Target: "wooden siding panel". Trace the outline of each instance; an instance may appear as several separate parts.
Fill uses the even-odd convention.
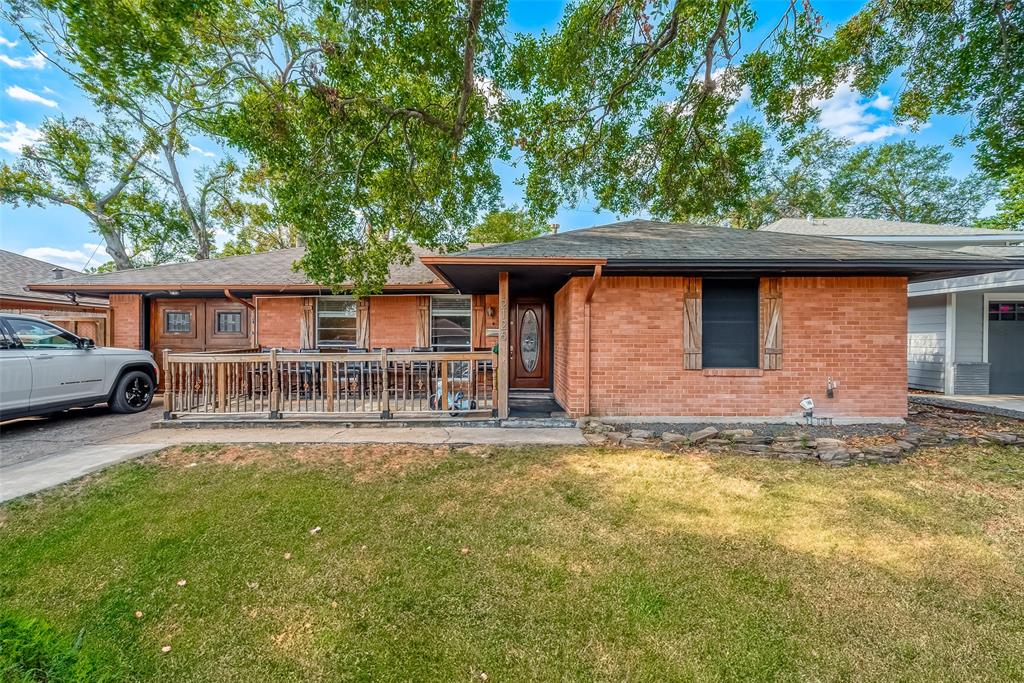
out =
[[[698,277],[682,278],[683,292],[683,368],[689,370],[698,370],[702,368],[702,280]],[[615,280],[633,280],[633,278],[615,278]],[[636,286],[645,286],[638,282]]]

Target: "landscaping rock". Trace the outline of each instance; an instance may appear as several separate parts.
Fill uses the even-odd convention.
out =
[[[895,445],[899,447],[902,451],[910,451],[915,448],[914,444],[913,444],[908,441],[898,440]]]
[[[983,435],[988,439],[994,442],[1002,444],[1012,444],[1018,442],[1018,437],[1012,433],[996,432],[983,432]]]
[[[629,437],[623,440],[622,443],[623,446],[632,447],[645,447],[650,445],[646,440]]]
[[[748,438],[754,436],[754,432],[749,429],[728,429],[719,432],[719,436],[725,439]]]
[[[833,448],[829,449],[818,449],[816,456],[821,462],[832,465],[843,463],[849,463],[851,459],[851,455],[850,451],[844,448]]]
[[[653,435],[650,431],[639,429],[633,429],[628,436],[632,439],[647,439],[652,437]]]
[[[620,444],[627,438],[627,434],[620,432],[611,431],[613,432],[607,432],[606,437],[609,442],[616,444]]]
[[[833,438],[819,438],[815,440],[815,447],[820,450],[822,449],[831,450],[844,448],[845,444],[844,440]]]
[[[718,430],[712,427],[708,427],[703,429],[693,432],[688,435],[690,442],[696,444],[713,437],[719,433]]]
[[[791,461],[807,461],[815,459],[815,455],[806,451],[785,451],[777,453],[779,459]]]
[[[673,432],[664,432],[661,436],[662,441],[668,443],[688,443],[690,439],[687,435]]]
[[[603,445],[607,443],[608,439],[606,435],[601,433],[584,433],[583,436],[588,443],[592,445]]]

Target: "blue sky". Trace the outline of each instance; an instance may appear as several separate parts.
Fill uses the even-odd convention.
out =
[[[31,142],[34,133],[46,118],[55,115],[94,117],[94,110],[62,73],[33,52],[14,27],[0,21],[0,161],[13,161],[20,146]],[[949,144],[953,136],[966,131],[966,117],[936,117],[923,129],[915,132],[891,122],[891,103],[903,84],[895,76],[870,98],[842,89],[831,99],[821,104],[821,125],[860,144],[909,138],[921,143],[944,145],[953,156],[953,173],[962,176],[972,171],[972,146],[954,147]],[[73,208],[49,206],[13,209],[5,205],[0,206],[0,248],[24,254],[74,268],[98,265],[108,259],[96,234],[91,231],[87,219]],[[564,4],[556,0],[509,0],[509,33],[555,29]],[[606,212],[596,213],[589,204],[562,208],[554,219],[563,230],[584,227],[623,218]],[[759,19],[752,35],[745,36],[745,43],[754,45],[789,5],[784,0],[754,2]],[[860,2],[814,2],[815,7],[832,27],[859,10]],[[226,154],[209,140],[198,139],[186,165],[195,168],[222,158]],[[513,182],[521,171],[501,163],[497,169],[503,181],[506,204],[521,203],[521,189]],[[732,115],[739,118],[753,114],[748,102],[742,101]]]

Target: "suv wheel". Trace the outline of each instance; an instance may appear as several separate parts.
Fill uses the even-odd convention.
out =
[[[140,371],[131,371],[121,377],[115,389],[110,405],[112,411],[118,413],[137,413],[145,410],[150,406],[154,393],[154,383],[147,373]]]

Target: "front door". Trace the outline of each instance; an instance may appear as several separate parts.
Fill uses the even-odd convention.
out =
[[[546,302],[540,299],[521,298],[516,300],[511,308],[509,338],[511,368],[510,383],[511,388],[530,388],[545,389],[551,387],[550,374],[550,329],[549,308]]]

